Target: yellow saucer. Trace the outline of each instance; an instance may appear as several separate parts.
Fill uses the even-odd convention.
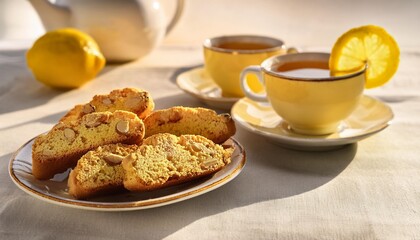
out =
[[[223,97],[221,93],[221,89],[218,87],[207,73],[203,67],[199,67],[187,71],[180,74],[177,78],[177,83],[178,87],[187,93],[197,98],[202,102],[209,106],[217,108],[226,110],[230,110],[234,103],[238,101],[241,98],[235,98]]]
[[[341,146],[353,143],[368,137],[386,128],[390,123],[394,116],[390,107],[379,100],[368,96],[363,96],[360,101],[355,111],[346,119],[341,124],[335,133],[321,136],[313,136],[297,134],[291,130],[286,122],[279,116],[274,111],[269,103],[265,102],[256,102],[247,98],[240,99],[233,107],[231,113],[236,122],[247,130],[267,138],[275,143],[285,147],[299,150],[314,151],[320,151],[334,149]]]

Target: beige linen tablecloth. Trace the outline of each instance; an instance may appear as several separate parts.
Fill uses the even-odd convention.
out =
[[[273,144],[263,138],[238,127],[236,138],[246,149],[247,163],[243,171],[236,179],[213,191],[195,198],[159,208],[127,212],[99,212],[75,209],[54,205],[37,199],[25,193],[14,185],[8,174],[8,163],[14,152],[29,139],[50,129],[59,118],[74,105],[88,101],[94,94],[106,93],[115,88],[138,87],[149,90],[156,102],[157,109],[175,105],[194,106],[205,106],[196,99],[182,92],[175,84],[176,75],[190,67],[202,64],[201,49],[192,47],[172,46],[163,46],[145,60],[126,64],[108,66],[97,79],[79,89],[65,92],[50,89],[35,81],[25,65],[24,50],[0,50],[0,239],[328,239],[420,239],[420,51],[403,50],[399,71],[390,83],[378,89],[367,91],[366,94],[375,96],[392,107],[395,117],[390,127],[369,138],[337,150],[321,152],[304,152],[286,149]]]

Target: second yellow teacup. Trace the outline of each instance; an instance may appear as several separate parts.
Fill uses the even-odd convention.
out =
[[[223,97],[243,97],[244,94],[240,87],[240,81],[239,77],[242,70],[249,65],[256,65],[261,63],[267,58],[275,55],[284,54],[288,51],[283,41],[281,40],[269,37],[252,35],[236,35],[232,36],[224,36],[206,39],[203,44],[205,61],[205,69],[217,85],[221,88]],[[248,85],[256,92],[260,91],[264,88],[258,81],[255,76],[248,76]]]

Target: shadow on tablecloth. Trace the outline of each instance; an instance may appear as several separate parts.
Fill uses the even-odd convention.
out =
[[[60,112],[48,115],[44,117],[36,119],[31,119],[33,120],[26,121],[19,123],[7,126],[8,127],[0,127],[0,130],[5,130],[15,128],[26,125],[26,124],[37,123],[56,124],[59,120],[62,117],[68,112],[66,111],[62,111]]]
[[[96,239],[161,239],[171,235],[198,220],[237,208],[267,201],[278,200],[306,193],[331,182],[352,162],[357,150],[357,144],[349,145],[336,150],[323,152],[303,152],[285,149],[271,143],[262,137],[239,128],[235,137],[245,148],[247,155],[247,163],[243,171],[238,177],[222,187],[198,197],[174,204],[157,208],[128,212],[99,212],[80,210],[58,206],[34,199],[30,196],[19,191],[7,177],[7,163],[11,155],[1,156],[2,165],[1,175],[3,192],[15,192],[10,196],[1,196],[3,201],[0,211],[0,232],[30,232],[32,236],[45,237],[60,236],[61,240],[82,237]],[[203,106],[200,102],[187,95],[182,94],[156,100],[157,105],[163,108],[172,105]]]

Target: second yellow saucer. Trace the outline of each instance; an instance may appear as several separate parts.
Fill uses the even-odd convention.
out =
[[[230,110],[234,103],[238,101],[241,98],[235,98],[223,97],[221,93],[221,89],[218,87],[207,73],[203,67],[199,67],[187,71],[180,74],[177,78],[177,83],[178,87],[187,93],[197,98],[201,101],[209,106],[217,108],[226,110]]]

